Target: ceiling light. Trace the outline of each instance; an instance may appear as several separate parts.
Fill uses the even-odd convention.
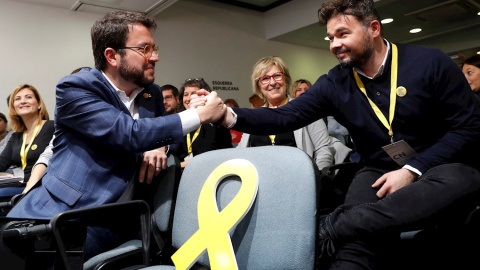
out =
[[[387,24],[393,22],[393,19],[391,18],[388,18],[384,19],[380,22],[383,24]]]
[[[480,12],[479,12],[476,14],[480,16]]]
[[[480,51],[478,51],[477,54],[480,54]]]
[[[413,28],[415,29],[411,29],[410,32],[410,33],[414,34],[412,33],[418,33],[422,31],[422,29],[420,28]]]

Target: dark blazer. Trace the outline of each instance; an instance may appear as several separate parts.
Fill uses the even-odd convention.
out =
[[[160,117],[165,113],[162,94],[159,86],[154,84],[148,85],[137,97],[140,119],[134,120],[110,84],[98,69],[84,70],[65,77],[57,84],[55,118],[55,135],[53,153],[48,169],[42,180],[41,185],[29,192],[9,213],[9,217],[50,218],[57,213],[72,209],[104,204],[116,201],[124,191],[138,168],[137,161],[144,151],[155,149],[168,144],[181,142],[183,136],[181,120],[177,114]]]

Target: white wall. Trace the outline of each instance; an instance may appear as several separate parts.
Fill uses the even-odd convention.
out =
[[[265,40],[263,13],[225,5],[211,1],[180,0],[156,16],[158,27],[154,34],[156,42],[160,47],[160,60],[156,66],[156,83],[161,85],[168,83],[180,87],[185,78],[202,77],[212,86],[212,81],[230,81],[240,91],[218,91],[222,98],[235,98],[241,106],[248,107],[248,97],[252,94],[250,78],[252,67],[259,58],[270,55],[276,55],[282,57],[289,67],[293,80],[304,78],[313,82],[338,62],[328,51]],[[2,39],[0,46],[0,58],[2,62],[0,66],[0,112],[7,113],[6,97],[19,84],[30,83],[39,89],[53,118],[55,99],[55,86],[59,79],[76,68],[82,66],[94,66],[90,38],[90,29],[94,21],[102,16],[101,14],[74,12],[68,10],[22,3],[6,0],[0,0],[0,35]]]

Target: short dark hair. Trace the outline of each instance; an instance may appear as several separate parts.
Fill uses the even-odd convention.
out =
[[[480,54],[475,54],[477,55],[474,55],[470,57],[465,60],[464,64],[466,64],[478,67],[479,69],[480,67]]]
[[[224,104],[228,104],[228,103],[232,105],[232,107],[237,107],[238,109],[239,105],[238,102],[234,99],[225,99],[224,102]]]
[[[180,96],[180,107],[179,111],[186,109],[183,104],[183,97],[185,89],[185,87],[198,87],[199,89],[203,89],[209,91],[207,92],[211,92],[212,91],[210,87],[206,81],[202,78],[189,78],[188,80],[187,78],[180,89],[179,98]]]
[[[174,86],[170,84],[166,84],[162,86],[161,87],[162,91],[167,90],[171,90],[174,97],[178,97],[179,96],[179,92],[178,88],[177,88]]]
[[[328,1],[323,3],[318,11],[319,23],[321,25],[326,25],[331,18],[340,14],[353,16],[362,23],[364,27],[368,27],[373,20],[378,20],[380,24],[380,18],[377,11],[373,0],[334,0],[332,1]],[[381,31],[383,31],[383,27],[381,27]]]
[[[0,119],[1,119],[6,123],[8,123],[8,121],[6,117],[3,113],[0,113]]]
[[[92,46],[95,64],[95,67],[100,70],[104,69],[106,65],[106,59],[104,55],[105,49],[110,48],[117,49],[124,46],[128,40],[130,27],[136,24],[140,24],[151,30],[156,28],[156,24],[154,20],[148,17],[143,13],[127,11],[113,11],[108,13],[101,19],[96,21],[91,28],[91,34]],[[120,51],[120,55],[124,55],[124,51]]]

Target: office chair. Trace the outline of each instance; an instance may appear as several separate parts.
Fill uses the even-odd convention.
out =
[[[86,269],[119,269],[125,265],[149,265],[152,261],[158,262],[163,254],[164,248],[170,244],[163,239],[169,239],[168,233],[171,228],[172,218],[176,189],[180,175],[180,164],[177,158],[170,156],[167,162],[167,168],[159,175],[158,184],[154,192],[157,196],[150,202],[153,207],[154,217],[152,218],[149,205],[146,201],[137,199],[136,190],[139,186],[131,185],[116,203],[68,211],[56,215],[50,220],[27,220],[8,218],[1,218],[0,223],[2,227],[0,238],[0,261],[7,262],[12,265],[12,270],[19,269]],[[140,239],[133,239],[113,249],[95,256],[85,261],[83,257],[83,248],[86,232],[86,226],[98,226],[112,228],[121,228],[127,220],[139,220],[137,227],[131,229],[135,230],[140,229]],[[14,199],[4,205],[5,214],[15,204]],[[152,249],[150,244],[151,233],[156,244]],[[152,251],[155,260],[151,260]]]
[[[149,255],[150,259],[149,264],[154,263],[158,264],[169,260],[171,241],[171,234],[173,219],[173,214],[179,181],[182,172],[181,171],[180,161],[174,155],[169,155],[167,162],[167,169],[163,171],[157,180],[158,184],[152,194],[153,200],[149,201],[150,208],[152,213],[151,216],[150,236],[154,244],[150,246]],[[93,257],[86,261],[83,266],[83,270],[119,269],[127,265],[142,264],[142,240],[134,239],[126,242],[114,249],[104,252]]]

